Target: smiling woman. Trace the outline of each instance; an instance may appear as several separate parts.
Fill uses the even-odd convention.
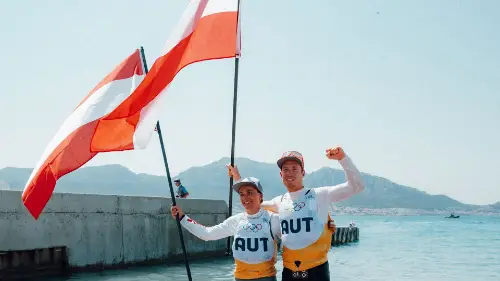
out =
[[[228,170],[229,176],[233,177],[237,180],[232,189],[240,195],[240,201],[246,211],[235,215],[234,215],[217,225],[209,227],[201,225],[184,214],[180,206],[172,206],[171,211],[174,218],[179,214],[181,225],[186,229],[199,238],[206,241],[222,239],[230,236],[234,236],[232,248],[236,266],[234,272],[235,280],[246,280],[275,281],[277,271],[275,267],[277,259],[277,243],[275,238],[281,237],[278,215],[263,209],[260,206],[263,201],[263,188],[258,179],[253,177],[248,177],[240,180],[240,176],[237,167],[228,166]]]
[[[240,201],[247,213],[251,215],[256,214],[260,210],[260,206],[263,201],[263,197],[262,188],[258,179],[252,177],[248,177],[239,181],[233,185],[233,189],[240,195]]]

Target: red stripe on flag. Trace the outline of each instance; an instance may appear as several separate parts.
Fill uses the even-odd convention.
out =
[[[72,133],[62,142],[58,146],[49,156],[35,175],[33,179],[29,183],[22,195],[22,200],[25,206],[35,219],[37,219],[45,207],[51,196],[56,185],[57,180],[67,174],[79,168],[93,158],[98,153],[92,153],[89,149],[93,132],[97,125],[98,121],[96,120],[81,127]]]
[[[110,73],[92,89],[86,97],[80,102],[79,106],[84,102],[97,90],[103,86],[113,81],[118,80],[130,78],[134,75],[143,75],[144,71],[139,50],[136,50],[133,54],[123,61]]]
[[[209,15],[201,18],[194,32],[181,41],[168,53],[157,59],[149,72],[133,94],[111,113],[100,121],[95,133],[91,150],[100,152],[133,149],[133,136],[140,118],[141,110],[158,96],[173,80],[178,72],[190,64],[202,61],[235,57],[237,47],[237,12],[223,12]]]
[[[102,116],[94,120],[87,120],[84,113],[72,119],[73,115],[66,120],[69,124],[63,124],[53,140],[49,145],[47,149],[54,147],[48,154],[41,164],[33,170],[32,175],[23,192],[22,196],[22,200],[27,209],[36,220],[45,207],[51,196],[58,180],[65,175],[79,168],[93,158],[97,153],[91,151],[90,147],[91,145],[93,134]],[[107,106],[109,101],[93,101],[93,104],[84,104],[97,90],[110,83],[123,79],[133,79],[134,74],[143,74],[143,68],[139,50],[137,50],[116,67],[110,74],[103,79],[79,105],[75,110],[80,110],[79,115],[83,112],[88,114],[92,114],[95,106],[102,102]],[[131,93],[116,92],[118,93],[108,92],[114,95],[130,94]],[[112,91],[115,89],[110,88],[104,91]],[[54,143],[59,139],[60,143]],[[74,110],[73,114],[77,114]]]

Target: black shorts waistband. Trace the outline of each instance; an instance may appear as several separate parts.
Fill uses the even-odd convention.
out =
[[[328,260],[325,263],[309,269],[301,271],[295,271],[287,268],[283,268],[282,275],[282,281],[292,281],[303,280],[326,281],[330,281],[329,264]]]

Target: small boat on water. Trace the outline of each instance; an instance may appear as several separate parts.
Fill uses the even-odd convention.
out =
[[[459,218],[460,216],[459,214],[458,216],[454,214],[454,213],[453,211],[450,215],[450,216],[444,218]]]

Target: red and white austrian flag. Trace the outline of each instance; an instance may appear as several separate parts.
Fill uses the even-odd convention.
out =
[[[47,147],[32,173],[22,195],[22,201],[33,217],[37,219],[51,197],[58,179],[82,166],[94,157],[97,153],[104,152],[129,150],[145,148],[149,142],[154,131],[161,112],[161,106],[169,86],[178,72],[188,65],[202,61],[235,57],[240,54],[240,40],[238,0],[191,0],[180,21],[167,41],[163,52],[155,61],[147,75],[145,75],[140,52],[136,51],[119,65],[95,87],[66,120]]]

